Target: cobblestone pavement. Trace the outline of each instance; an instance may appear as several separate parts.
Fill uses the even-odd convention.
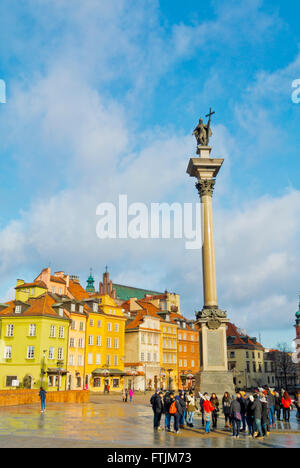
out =
[[[290,426],[279,422],[277,429],[267,438],[261,441],[253,441],[243,434],[239,440],[232,439],[230,433],[220,429],[206,436],[200,428],[200,421],[196,417],[194,429],[182,430],[180,435],[171,434],[163,432],[154,433],[152,426],[152,411],[149,405],[149,397],[137,396],[132,404],[120,402],[120,396],[101,396],[91,396],[91,402],[86,404],[64,404],[48,403],[46,414],[41,414],[37,405],[0,408],[0,447],[72,447],[76,448],[85,447],[106,447],[110,448],[125,447],[154,447],[177,448],[205,447],[220,448],[241,447],[245,448],[258,447],[264,448],[283,447],[300,447],[300,425],[293,414]],[[218,423],[221,429],[224,425],[222,417]]]

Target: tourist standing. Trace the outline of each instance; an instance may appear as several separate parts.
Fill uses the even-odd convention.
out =
[[[246,400],[246,393],[242,391],[239,392],[240,395],[239,400],[241,407],[241,416],[242,418],[241,423],[242,425],[241,432],[245,432],[246,430],[246,408],[245,404]]]
[[[170,409],[171,401],[169,392],[167,391],[164,396],[163,399],[164,410],[165,418],[165,429],[166,431],[170,431],[170,421],[171,419],[169,411]]]
[[[269,387],[266,386],[266,390],[267,394],[266,397],[268,405],[269,417],[269,426],[271,427],[275,426],[275,397],[274,395],[269,388]]]
[[[179,401],[178,399],[180,406],[181,404],[182,411],[179,422],[180,428],[184,429],[185,427],[185,420],[187,411],[187,407],[185,399],[185,395],[182,391],[179,397]]]
[[[206,434],[210,433],[211,421],[211,415],[212,413],[215,409],[210,400],[208,393],[205,393],[203,396],[203,406],[205,425],[205,432]]]
[[[46,394],[47,392],[42,388],[44,387],[40,387],[39,398],[40,396],[41,406],[41,413],[44,413],[45,411]]]
[[[254,397],[251,395],[249,395],[245,402],[246,420],[248,428],[248,431],[249,437],[253,438],[254,437],[255,427],[254,412],[252,408],[252,404],[254,401]]]
[[[285,391],[282,398],[283,416],[283,418],[285,422],[289,422],[290,420],[290,413],[292,402],[288,392]]]
[[[281,421],[281,411],[282,405],[281,400],[282,400],[278,392],[275,392],[275,410],[277,421]]]
[[[200,400],[199,405],[200,403],[200,408],[202,420],[202,426],[203,428],[205,424],[204,417],[204,411],[203,404],[205,400],[202,394],[199,391]]]
[[[269,421],[269,411],[267,399],[265,393],[261,394],[260,401],[262,406],[262,410],[261,423],[263,436],[267,436],[269,433],[269,425],[268,427]]]
[[[240,393],[236,393],[236,397],[232,402],[230,408],[230,416],[232,427],[232,436],[238,439],[239,437],[242,419],[241,412],[241,397]]]
[[[175,395],[172,391],[170,394],[170,406],[169,410],[170,418],[170,426],[172,417],[174,417],[174,432],[179,435],[179,427],[180,419],[182,415],[183,412],[182,407],[178,399],[175,399]]]
[[[210,400],[211,403],[214,408],[214,410],[212,413],[212,417],[213,429],[217,429],[217,425],[219,409],[219,401],[216,394],[214,393],[213,393]]]
[[[133,399],[134,392],[132,388],[131,388],[129,392],[130,399],[130,403],[132,403]]]
[[[253,409],[255,424],[257,434],[256,438],[261,439],[259,438],[263,438],[261,421],[262,417],[262,407],[261,403],[259,399],[259,394],[255,392],[254,396],[254,400],[251,406],[252,411]]]
[[[196,405],[195,399],[193,391],[190,391],[188,396],[187,397],[187,425],[192,428],[194,427],[193,423],[195,411],[198,409]]]
[[[151,402],[154,415],[154,430],[159,430],[162,428],[160,427],[161,419],[162,415],[164,411],[163,392],[157,392],[159,393],[155,393],[151,399]]]
[[[230,414],[231,398],[229,393],[227,392],[226,391],[222,399],[222,406],[223,412],[225,419],[225,428],[229,428],[230,418]]]

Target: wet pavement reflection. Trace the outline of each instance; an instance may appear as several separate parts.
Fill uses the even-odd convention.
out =
[[[224,448],[239,447],[244,448],[259,447],[263,448],[286,447],[291,448],[300,446],[300,425],[293,414],[290,425],[278,421],[276,431],[272,432],[270,436],[260,441],[254,441],[250,439],[243,432],[239,440],[233,439],[230,433],[219,430],[207,436],[200,427],[200,421],[196,417],[194,429],[182,430],[179,435],[163,432],[154,432],[152,425],[152,411],[149,405],[143,400],[125,404],[118,400],[101,397],[86,404],[64,404],[48,403],[45,415],[41,414],[37,405],[4,408],[0,408],[0,447],[129,447],[149,447],[182,448],[200,447],[215,448]],[[224,428],[223,420],[219,419],[219,427]]]

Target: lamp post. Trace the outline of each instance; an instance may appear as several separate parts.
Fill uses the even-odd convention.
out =
[[[45,372],[45,362],[46,354],[47,350],[43,350],[43,358],[42,362],[41,377],[41,387],[43,387],[43,383]]]
[[[169,374],[168,383],[169,381],[168,387],[169,385],[169,391],[171,391],[171,373],[173,369],[167,369],[167,371]]]
[[[60,378],[62,369],[61,366],[63,366],[63,361],[57,361],[58,373],[57,391],[59,391],[60,387]]]

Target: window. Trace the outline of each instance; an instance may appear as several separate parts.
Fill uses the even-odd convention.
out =
[[[172,328],[168,327],[168,333],[171,334],[172,332],[171,333],[171,329]]]
[[[51,325],[50,330],[50,338],[55,338],[55,326],[53,325]]]
[[[74,312],[75,312],[76,308],[76,307],[74,303],[72,303],[71,306],[71,311]]]
[[[148,353],[147,356],[147,361],[150,362],[151,362],[151,353]]]
[[[75,346],[75,339],[74,338],[70,338],[70,348],[74,348]]]
[[[81,366],[79,367],[83,366],[83,357],[84,356],[80,355],[78,357],[78,366]]]
[[[20,314],[22,312],[22,308],[21,305],[17,305],[15,308],[15,314]]]
[[[69,357],[69,365],[72,366],[74,365],[74,357],[75,356],[71,355]]]
[[[8,324],[7,327],[6,332],[6,336],[9,337],[13,337],[14,333],[14,325],[12,324]]]
[[[246,358],[249,359],[249,352],[247,350],[246,354]]]
[[[119,388],[119,379],[113,379],[113,388]]]
[[[158,335],[154,335],[154,345],[158,345]]]
[[[63,308],[59,308],[59,316],[62,317],[63,317],[64,311],[63,313]]]
[[[112,356],[108,355],[106,357],[106,363],[108,367],[111,363],[111,357]]]
[[[256,373],[256,364],[254,361],[253,366],[253,372]]]
[[[116,355],[114,355],[114,366],[118,366],[118,356]]]
[[[111,348],[111,338],[107,338],[107,348]]]
[[[27,359],[34,359],[35,350],[34,346],[29,346],[27,349]]]
[[[117,349],[119,348],[119,340],[120,339],[116,338],[114,340],[114,348]]]
[[[246,369],[249,374],[250,372],[250,362],[246,362]]]
[[[59,295],[62,295],[62,288],[59,288]]]
[[[182,352],[182,345],[179,345],[179,352]]]
[[[97,365],[101,365],[101,355],[100,354],[96,354],[96,363]]]
[[[73,319],[71,322],[71,330],[76,330],[76,323]]]
[[[96,314],[98,311],[98,304],[97,303],[93,303],[93,310]]]
[[[187,367],[187,360],[184,360],[184,367]]]
[[[59,329],[59,338],[62,339],[64,338],[64,327],[60,326]]]
[[[93,355],[94,354],[90,353],[88,355],[88,364],[91,365],[93,364]]]
[[[115,324],[115,332],[119,332],[119,324]]]
[[[95,388],[99,388],[101,385],[101,378],[97,378],[99,377],[95,378],[94,377],[93,383],[93,387]]]
[[[48,358],[49,360],[53,360],[54,358],[54,348],[52,347],[49,348]]]
[[[79,312],[82,313],[83,313],[84,308],[83,307],[81,304],[79,307]]]
[[[235,352],[230,352],[230,358],[235,358]]]
[[[102,321],[100,320],[98,320],[98,328],[101,328],[102,324]]]
[[[165,354],[163,354],[163,361],[165,365],[167,362],[167,355]]]
[[[194,347],[195,346],[191,345],[191,352],[194,353]]]
[[[188,346],[184,345],[184,350],[185,354],[187,351],[187,347]]]
[[[90,319],[90,326],[93,327],[94,327],[94,320],[92,319]]]
[[[172,361],[172,356],[170,353],[168,356],[168,361],[171,365]]]
[[[141,353],[141,361],[144,362],[145,360],[145,354],[143,353]]]
[[[78,348],[82,348],[81,349],[84,347],[83,344],[83,340],[84,339],[80,338],[78,340]]]
[[[173,364],[176,364],[177,360],[175,353],[173,356]]]
[[[154,353],[153,357],[153,361],[156,362],[157,362],[157,353]]]
[[[112,323],[108,322],[107,325],[107,331],[110,332],[112,331]]]
[[[191,367],[194,368],[195,367],[195,363],[193,359],[191,362]]]
[[[97,344],[98,348],[100,346],[102,346],[102,337],[101,336],[97,336]]]
[[[94,342],[93,339],[93,335],[89,335],[88,342],[89,346],[92,346]]]
[[[55,377],[53,376],[49,376],[48,379],[48,386],[50,387],[54,387],[55,385]]]
[[[13,381],[18,380],[18,377],[16,376],[6,376],[5,381],[5,386],[8,387],[12,387],[12,385]]]
[[[63,360],[63,348],[58,348],[58,360]]]
[[[179,360],[179,367],[182,367],[182,360]]]
[[[168,340],[168,346],[170,350],[172,346],[171,344],[171,340]]]
[[[12,347],[10,346],[6,346],[4,352],[4,359],[11,359],[12,355]]]
[[[84,323],[82,322],[80,322],[80,328],[79,326],[80,331],[84,331]]]

